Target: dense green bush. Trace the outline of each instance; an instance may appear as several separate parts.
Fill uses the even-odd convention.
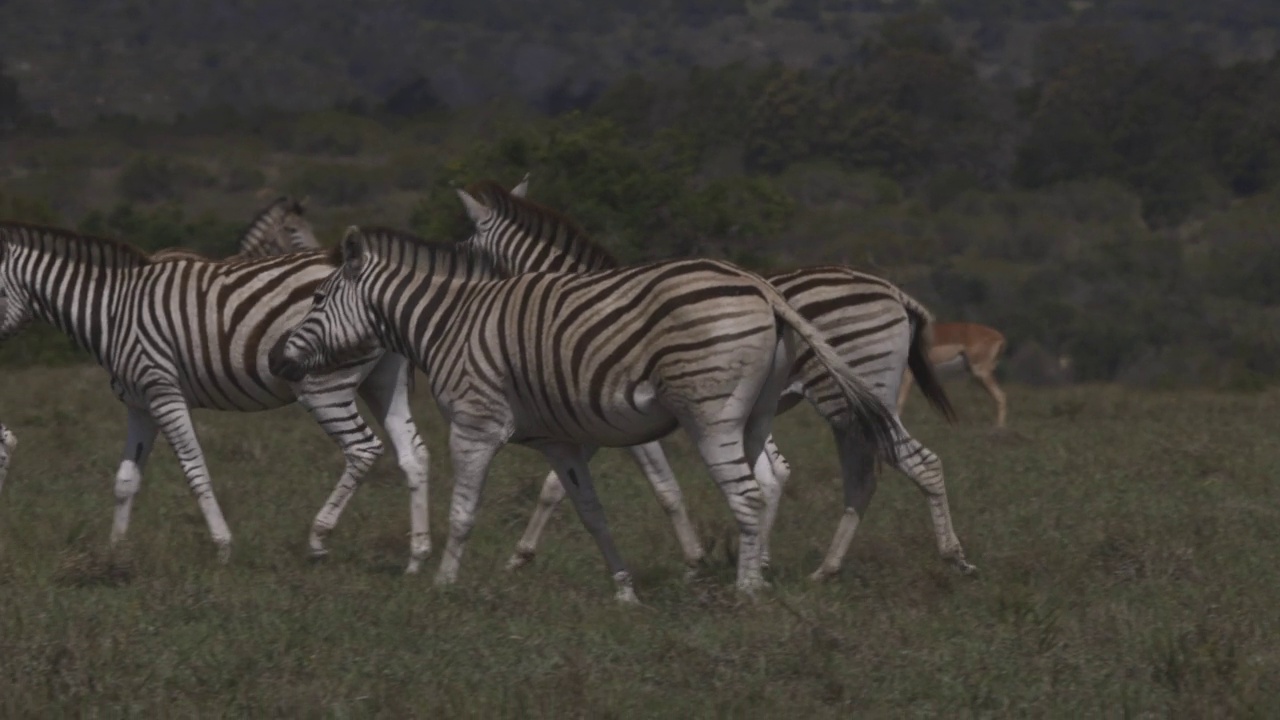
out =
[[[139,155],[126,164],[117,180],[117,192],[127,202],[151,202],[165,200],[181,200],[185,192],[190,189],[207,187],[215,183],[215,178],[196,164],[171,158],[146,155]]]

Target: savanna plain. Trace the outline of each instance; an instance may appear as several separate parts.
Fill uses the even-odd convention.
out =
[[[393,458],[384,456],[330,538],[331,556],[319,563],[306,558],[306,530],[341,470],[340,453],[298,407],[252,415],[196,411],[195,420],[236,545],[229,565],[221,566],[169,447],[158,444],[139,495],[127,546],[108,552],[114,471],[124,438],[124,414],[98,367],[3,371],[0,416],[21,438],[0,503],[0,717],[28,717],[917,717],[1264,717],[1280,706],[1280,586],[1275,553],[1280,544],[1280,444],[1273,439],[1280,394],[1148,393],[1103,385],[1039,389],[1010,386],[1010,432],[993,432],[986,396],[964,383],[947,386],[962,418],[950,427],[915,394],[903,419],[943,459],[954,522],[978,575],[963,578],[936,557],[925,500],[904,476],[882,469],[877,493],[840,576],[820,586],[810,582],[842,511],[837,460],[827,427],[805,406],[777,421],[775,436],[794,467],[773,535],[772,588],[753,603],[733,590],[731,516],[683,436],[665,442],[712,561],[704,577],[687,583],[670,524],[624,450],[604,449],[592,464],[621,551],[633,567],[641,607],[617,606],[597,551],[567,504],[556,512],[535,564],[513,574],[502,569],[536,500],[547,466],[534,452],[511,446],[495,462],[457,587],[436,590],[430,583],[447,528],[450,473],[440,419],[420,377],[413,405],[432,452],[433,557],[423,576],[406,577],[408,496]]]

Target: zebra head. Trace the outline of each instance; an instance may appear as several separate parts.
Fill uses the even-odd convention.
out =
[[[290,252],[306,251],[321,248],[320,244],[314,235],[311,225],[304,216],[306,205],[309,198],[305,197],[300,200],[288,202],[285,206],[285,211],[279,222],[282,244]]]
[[[17,440],[16,435],[9,430],[3,423],[0,423],[0,490],[2,490],[7,473],[10,456],[17,444]]]
[[[352,226],[347,229],[341,244],[342,264],[317,287],[311,307],[298,325],[293,328],[271,352],[269,367],[272,373],[291,382],[298,382],[309,372],[332,369],[346,360],[365,356],[379,346],[379,328],[361,287],[360,278],[369,265],[365,257],[364,237],[358,227]]]
[[[24,284],[20,282],[16,258],[12,247],[0,239],[0,341],[6,340],[19,332],[33,319],[34,315],[30,294]]]

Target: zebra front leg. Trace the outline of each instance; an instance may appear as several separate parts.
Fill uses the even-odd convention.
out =
[[[185,399],[178,391],[156,396],[151,403],[151,414],[158,422],[160,429],[173,449],[187,479],[189,487],[196,499],[208,526],[212,539],[218,549],[218,560],[225,565],[230,559],[232,537],[216,499],[202,450],[198,441]]]
[[[616,588],[615,600],[630,604],[639,603],[633,588],[631,575],[624,565],[611,535],[603,508],[594,489],[594,485],[588,468],[587,459],[594,451],[579,445],[555,443],[539,446],[560,477],[562,486],[569,496],[581,520],[598,545]]]
[[[844,511],[826,556],[820,567],[809,576],[811,580],[821,581],[838,573],[860,522],[864,516],[877,487],[877,479],[874,466],[875,456],[859,438],[846,429],[839,429],[833,426],[832,430],[837,448],[843,481]]]
[[[123,540],[128,530],[133,500],[140,487],[144,467],[152,449],[158,432],[158,427],[146,409],[127,407],[127,437],[115,481],[115,505],[110,544],[115,547]]]
[[[385,430],[396,453],[399,465],[405,475],[410,494],[410,560],[405,572],[411,574],[419,572],[422,562],[431,553],[431,540],[429,530],[428,480],[429,464],[428,452],[412,418],[408,396],[408,381],[412,368],[406,359],[399,355],[387,354],[382,358],[361,387],[360,392]]]
[[[506,566],[507,570],[515,570],[525,566],[535,558],[540,537],[555,509],[565,496],[566,492],[554,468],[545,478],[535,509],[525,530]]]
[[[503,443],[464,429],[469,418],[456,417],[450,428],[450,451],[454,476],[454,484],[450,512],[450,532],[434,581],[434,585],[447,585],[455,582],[466,543],[476,520],[476,513],[492,459]],[[477,424],[483,423],[483,419],[476,419]]]
[[[339,445],[344,456],[344,470],[337,484],[314,519],[308,542],[311,558],[327,557],[326,539],[338,522],[343,511],[366,474],[383,452],[383,445],[361,417],[353,396],[337,399],[307,395],[299,397],[299,403],[303,405],[328,436]]]

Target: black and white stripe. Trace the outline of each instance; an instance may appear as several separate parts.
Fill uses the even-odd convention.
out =
[[[309,222],[305,218],[305,201],[297,201],[287,196],[282,196],[258,212],[241,236],[238,253],[222,260],[227,261],[258,258],[320,249],[321,245],[315,237]],[[152,260],[189,259],[210,259],[194,249],[181,247],[163,249],[151,254]]]
[[[907,366],[921,379],[921,388],[933,405],[950,418],[954,414],[928,360],[931,316],[922,305],[888,281],[843,267],[811,267],[765,276],[798,312],[817,327],[853,371],[888,407],[895,408],[898,389]],[[524,198],[528,185],[528,176],[510,193],[494,182],[482,182],[459,194],[476,228],[468,243],[489,256],[506,277],[534,271],[589,272],[616,267],[618,263],[567,217]],[[815,580],[836,573],[875,490],[874,454],[859,435],[847,431],[847,407],[829,372],[806,351],[794,365],[778,408],[781,413],[807,398],[832,427],[842,467],[845,511],[822,566],[814,574]],[[912,437],[895,418],[898,469],[912,479],[927,498],[939,552],[964,572],[971,572],[951,522],[941,464],[937,456]],[[678,485],[659,445],[655,443],[630,449],[673,522],[688,563],[697,563],[704,552],[686,513]],[[514,569],[532,560],[542,530],[564,493],[554,472],[547,475],[538,506],[508,565]],[[765,447],[777,478],[784,485],[791,470],[770,436]],[[766,511],[762,551],[764,564],[768,562],[768,533],[778,506],[774,501]]]
[[[450,448],[455,479],[449,539],[436,580],[444,584],[454,580],[492,456],[508,441],[538,448],[556,469],[581,518],[596,541],[617,584],[619,599],[634,600],[630,577],[612,541],[586,463],[598,446],[631,446],[654,441],[681,426],[688,432],[739,523],[740,538],[738,586],[750,592],[763,584],[757,553],[763,495],[775,492],[770,465],[760,460],[782,386],[803,345],[832,370],[848,408],[844,421],[857,425],[879,450],[892,454],[893,412],[861,385],[802,317],[766,281],[731,264],[708,260],[681,260],[587,274],[532,273],[501,280],[485,254],[460,245],[432,243],[390,230],[349,228],[342,244],[343,264],[317,291],[314,306],[288,339],[272,365],[280,375],[292,378],[379,346],[408,357],[425,373],[436,401],[450,425]]]
[[[427,527],[427,453],[409,413],[406,383],[411,370],[405,358],[374,350],[327,373],[289,382],[270,374],[267,353],[305,313],[316,287],[334,269],[330,255],[322,250],[224,263],[180,257],[157,261],[127,244],[46,227],[8,223],[0,226],[0,341],[12,336],[34,318],[55,325],[93,355],[110,375],[113,390],[128,408],[128,435],[115,485],[116,505],[112,541],[122,540],[127,529],[132,502],[157,433],[162,432],[175,451],[223,559],[229,556],[231,537],[212,490],[208,470],[190,418],[192,407],[245,412],[264,410],[299,402],[341,447],[347,463],[339,483],[315,519],[310,540],[313,553],[324,554],[323,538],[333,527],[355,487],[382,450],[382,444],[359,415],[355,396],[363,397],[387,431],[410,485],[412,531],[410,571],[416,570],[430,549]]]

